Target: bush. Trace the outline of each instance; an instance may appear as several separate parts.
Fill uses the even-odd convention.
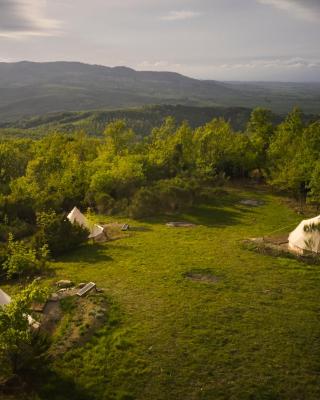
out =
[[[39,271],[45,267],[48,254],[48,249],[46,245],[44,245],[38,249],[38,252],[33,249],[28,247],[24,242],[20,241],[14,241],[13,235],[9,234],[7,249],[7,257],[5,261],[2,266],[6,272],[7,278],[17,277],[15,276],[21,277],[22,275],[35,273]]]
[[[34,238],[34,244],[37,249],[41,248],[44,244],[48,245],[49,250],[52,255],[56,256],[70,250],[75,248],[83,243],[87,241],[90,232],[77,224],[73,224],[63,215],[58,215],[53,211],[49,212],[42,212],[37,214],[37,221],[38,231]]]
[[[198,186],[193,181],[189,181],[179,178],[174,178],[169,180],[162,180],[158,182],[153,186],[149,188],[144,187],[138,190],[133,197],[129,210],[130,215],[135,218],[146,217],[165,212],[178,212],[190,208],[194,203],[198,189]]]
[[[18,199],[11,195],[4,197],[0,197],[0,215],[1,219],[7,218],[9,222],[14,220],[25,221],[30,224],[35,224],[35,216],[34,205],[31,199]]]
[[[155,189],[159,192],[159,199],[161,207],[164,211],[174,212],[178,212],[189,208],[193,205],[195,197],[194,188],[191,183],[187,181],[180,178],[174,178],[174,179],[159,181],[156,185]]]
[[[36,286],[35,282],[20,291],[19,294],[15,295],[10,303],[5,307],[0,309],[0,377],[9,378],[15,375],[22,377],[31,372],[38,373],[42,367],[48,364],[48,356],[46,352],[49,346],[49,340],[39,332],[35,335],[30,326],[28,319],[28,315],[32,315],[31,304],[34,302],[42,302],[47,298],[48,292],[46,289]]]
[[[0,277],[4,275],[5,275],[4,268],[3,270],[3,265],[7,258],[8,258],[8,254],[7,247],[4,243],[0,243]]]
[[[0,223],[0,241],[6,242],[8,239],[10,232],[17,239],[21,239],[34,233],[34,227],[30,224],[17,218],[12,221],[8,221],[5,223]]]
[[[115,201],[114,200],[109,194],[103,193],[99,193],[95,195],[95,203],[98,213],[105,214],[110,213],[114,206]]]
[[[137,191],[133,197],[131,204],[129,208],[129,214],[134,218],[141,218],[145,217],[150,216],[160,211],[160,202],[158,198],[154,189],[150,188],[143,187]]]

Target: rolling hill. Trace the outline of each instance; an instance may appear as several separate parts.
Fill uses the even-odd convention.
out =
[[[248,122],[251,113],[251,109],[238,107],[197,107],[178,105],[156,105],[127,109],[96,111],[72,112],[50,113],[45,115],[25,118],[15,121],[3,123],[0,122],[0,136],[19,137],[41,137],[52,132],[58,132],[66,134],[72,134],[78,131],[83,131],[90,135],[98,136],[102,134],[107,124],[118,119],[122,119],[126,121],[127,125],[133,129],[140,135],[144,136],[149,134],[155,126],[160,126],[168,116],[173,117],[179,124],[186,120],[193,129],[210,121],[214,118],[223,118],[229,122],[235,130],[243,130]],[[280,117],[275,115],[274,118],[276,123],[280,121]]]
[[[173,72],[136,71],[126,67],[109,67],[72,62],[35,63],[25,61],[16,63],[0,63],[0,122],[12,121],[27,116],[43,115],[50,112],[96,110],[108,110],[159,104],[179,104],[191,106],[203,106],[246,107],[250,108],[260,106],[267,107],[278,113],[288,112],[293,106],[299,106],[307,113],[320,113],[320,83],[311,84],[303,83],[248,83],[207,81],[190,78]]]

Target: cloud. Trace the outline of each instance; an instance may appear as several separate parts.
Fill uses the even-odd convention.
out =
[[[289,13],[298,18],[301,18],[310,21],[315,22],[319,22],[320,14],[320,0],[257,0],[260,4],[272,6],[278,9]]]
[[[166,15],[161,17],[162,20],[169,21],[174,21],[190,19],[197,17],[201,15],[201,13],[189,10],[182,10],[178,11],[171,11]]]
[[[10,58],[8,58],[0,57],[0,63],[7,63],[14,62],[14,59]]]
[[[168,62],[170,61],[159,60],[161,61],[144,61],[140,62],[137,66],[138,69],[146,70],[173,70],[177,69],[181,67],[181,64],[173,63]]]
[[[320,59],[306,59],[299,57],[291,57],[293,58],[281,59],[265,59],[251,60],[247,62],[239,63],[227,63],[214,66],[217,68],[227,70],[235,70],[244,69],[248,70],[257,69],[263,70],[270,69],[284,69],[288,70],[299,69],[316,69],[320,68]]]
[[[46,0],[0,0],[0,37],[15,38],[20,38],[26,36],[50,36],[57,35],[59,32],[60,23],[53,19],[48,18],[45,16]]]

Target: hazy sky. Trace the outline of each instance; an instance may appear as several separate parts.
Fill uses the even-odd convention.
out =
[[[171,70],[202,79],[241,80],[320,81],[320,0],[47,0],[0,0],[0,61],[12,61],[27,60],[40,61],[71,60],[111,66],[124,65],[140,70]]]

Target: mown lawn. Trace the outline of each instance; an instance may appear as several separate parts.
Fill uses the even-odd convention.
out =
[[[48,381],[39,385],[39,399],[118,399],[161,400],[270,399],[311,400],[320,398],[320,267],[306,265],[290,259],[269,257],[246,250],[241,246],[241,239],[267,234],[283,226],[294,225],[301,219],[277,197],[266,193],[229,189],[227,194],[220,194],[208,204],[195,208],[190,214],[140,222],[130,221],[133,226],[144,226],[146,231],[133,231],[128,238],[100,245],[89,244],[57,261],[54,265],[56,275],[54,279],[71,279],[76,282],[93,281],[103,288],[110,301],[108,324],[87,345],[72,349],[55,362],[55,372]],[[184,272],[203,270],[211,273],[220,280],[215,283],[195,282],[184,277]],[[186,219],[200,225],[194,228],[169,228],[163,223],[172,220]],[[256,198],[265,200],[265,205],[255,208],[240,205],[238,201],[244,198]]]

